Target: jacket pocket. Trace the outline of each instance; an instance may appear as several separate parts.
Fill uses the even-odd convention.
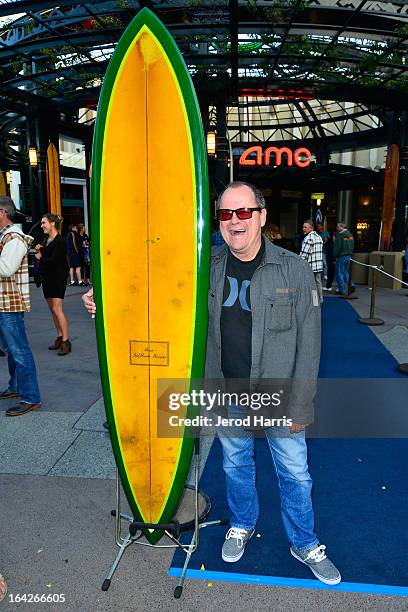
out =
[[[277,299],[275,296],[274,298],[265,298],[266,317],[265,320],[267,329],[274,332],[286,331],[290,329],[292,325],[292,320],[293,302],[289,297]]]

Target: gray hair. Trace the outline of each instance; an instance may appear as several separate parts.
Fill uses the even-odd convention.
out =
[[[339,222],[336,224],[342,228],[342,229],[346,229],[347,227],[345,223],[343,222]]]
[[[250,189],[254,196],[256,201],[257,207],[262,208],[266,207],[265,199],[263,193],[253,185],[249,183],[241,181],[234,181],[229,184],[219,195],[217,201],[217,207],[216,205],[217,211],[221,206],[222,197],[228,189],[233,189],[242,187],[246,187]]]
[[[16,213],[16,209],[15,205],[13,201],[10,197],[4,195],[0,195],[0,209],[2,209],[5,211],[7,216],[10,221],[13,221],[14,217]]]
[[[310,219],[306,220],[305,220],[303,224],[307,224],[311,226],[313,230],[314,228],[314,222]]]

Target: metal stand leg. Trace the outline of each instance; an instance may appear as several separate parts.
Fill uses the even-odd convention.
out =
[[[106,591],[110,588],[111,580],[124,553],[126,549],[132,542],[133,538],[128,534],[121,545],[119,547],[120,549],[106,577],[103,582],[102,587],[102,591]]]
[[[115,541],[119,548],[119,551],[107,575],[102,584],[102,590],[107,591],[110,586],[112,578],[127,547],[136,539],[130,535],[130,531],[125,538],[122,538],[121,533],[121,519],[131,523],[133,520],[132,516],[120,513],[120,483],[118,471],[116,469],[116,509],[110,513],[115,517]]]
[[[195,453],[195,527],[188,551],[186,551],[186,558],[183,566],[181,575],[177,585],[174,590],[174,596],[177,600],[181,597],[187,570],[192,554],[197,549],[199,542],[199,531],[200,527],[199,522],[199,504],[198,497],[199,475],[199,450],[198,445],[196,442]]]
[[[178,583],[174,590],[174,596],[177,600],[181,597],[187,570],[193,552],[189,550],[186,554],[186,557]],[[192,548],[195,537],[195,533],[194,532],[190,544]]]
[[[193,543],[195,539],[196,535],[194,532],[189,546],[190,550],[186,551],[186,557],[179,580],[177,585],[174,591],[174,597],[178,599],[181,597],[188,567],[191,558],[197,547],[195,549]],[[207,527],[223,525],[228,523],[230,519],[220,519],[218,520],[201,523],[197,529],[201,529]]]
[[[206,527],[227,524],[230,519],[222,519],[213,521],[209,521],[200,523],[199,506],[199,442],[197,439],[195,447],[195,472],[194,495],[194,532],[190,544],[184,544],[169,531],[164,532],[173,543],[172,545],[161,545],[157,544],[153,545],[145,542],[140,542],[141,533],[134,535],[129,531],[124,538],[121,534],[121,520],[127,521],[130,525],[135,521],[132,517],[126,514],[121,513],[120,502],[120,483],[118,471],[116,473],[116,509],[111,512],[112,516],[115,516],[115,540],[119,550],[102,585],[102,590],[107,591],[110,587],[113,576],[126,549],[133,543],[156,548],[180,548],[185,552],[186,557],[178,583],[174,590],[174,597],[178,599],[181,597],[188,567],[191,558],[193,554],[197,549],[199,542],[199,530]]]

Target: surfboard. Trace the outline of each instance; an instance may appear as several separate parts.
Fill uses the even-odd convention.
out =
[[[179,437],[162,437],[158,431],[158,406],[163,398],[157,392],[161,380],[183,379],[186,392],[191,380],[203,377],[207,328],[207,306],[209,275],[210,221],[206,147],[199,108],[191,78],[176,44],[164,26],[149,9],[144,8],[135,17],[122,36],[109,63],[99,100],[93,146],[91,192],[93,275],[95,301],[97,306],[96,328],[102,386],[113,451],[123,487],[135,519],[148,523],[167,523],[174,515],[181,497],[190,465],[194,442],[181,431]],[[151,543],[157,542],[164,533],[158,529],[143,531]]]
[[[54,144],[50,143],[47,149],[46,172],[47,197],[48,201],[48,208],[49,212],[57,215],[61,215],[61,199],[60,178],[59,159],[57,150]]]
[[[398,184],[399,164],[399,148],[397,144],[391,144],[388,148],[386,159],[384,182],[381,235],[380,246],[380,250],[389,250],[392,233],[392,229],[394,220],[394,210]]]

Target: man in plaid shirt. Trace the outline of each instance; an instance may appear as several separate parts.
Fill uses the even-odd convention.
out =
[[[302,243],[302,250],[301,248],[300,256],[308,262],[311,267],[315,277],[316,285],[319,297],[320,303],[323,302],[322,277],[323,265],[323,240],[314,230],[314,225],[312,220],[306,220],[303,225],[303,232],[305,237]]]
[[[30,310],[28,262],[28,253],[32,240],[32,236],[26,236],[17,225],[13,225],[13,219],[16,213],[16,209],[12,200],[6,196],[0,196],[0,345],[8,354],[8,365],[10,378],[7,389],[0,393],[0,400],[20,397],[19,405],[7,410],[5,416],[18,416],[41,407],[41,403],[35,364],[25,331],[24,314]]]

